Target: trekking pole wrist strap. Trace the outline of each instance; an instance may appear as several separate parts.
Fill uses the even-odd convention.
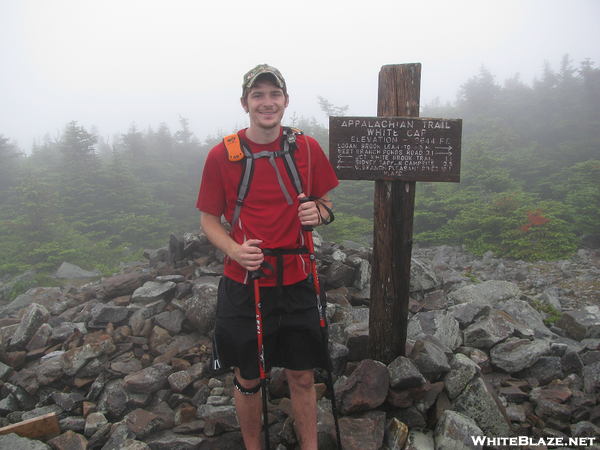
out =
[[[333,222],[335,218],[333,211],[325,204],[325,200],[319,197],[311,196],[307,198],[317,204],[317,208],[319,216],[319,223],[317,224],[327,225]],[[328,218],[326,219],[323,215],[321,211],[321,207],[327,212]]]

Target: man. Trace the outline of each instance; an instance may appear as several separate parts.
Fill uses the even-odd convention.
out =
[[[261,311],[266,371],[273,367],[284,367],[290,391],[293,412],[302,450],[317,450],[317,410],[313,371],[315,367],[330,367],[321,333],[314,284],[310,276],[310,265],[304,226],[317,226],[330,220],[331,203],[328,193],[339,184],[326,156],[316,141],[308,136],[292,134],[282,127],[282,119],[289,100],[285,80],[277,69],[262,63],[243,76],[241,105],[249,115],[250,126],[238,133],[240,141],[253,155],[262,157],[253,158],[253,174],[246,196],[237,208],[240,180],[244,172],[244,162],[231,158],[224,142],[214,147],[207,157],[197,205],[201,212],[201,226],[208,239],[226,255],[224,275],[219,285],[217,315],[214,335],[213,358],[222,367],[234,367],[235,405],[247,450],[260,450],[262,400],[259,391],[260,375],[253,288],[250,279],[251,273],[265,267],[273,269],[262,271],[270,276],[260,278]],[[298,194],[281,152],[288,137],[299,146],[293,153],[303,190]],[[231,226],[229,233],[220,222],[223,214]]]

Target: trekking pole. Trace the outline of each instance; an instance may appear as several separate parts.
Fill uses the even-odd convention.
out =
[[[315,228],[307,224],[307,226],[303,226],[303,230],[306,234],[307,245],[308,245],[311,270],[314,282],[317,301],[317,306],[323,343],[330,367],[332,364],[330,353],[329,354],[325,312],[323,310],[323,305],[321,301],[320,288],[316,266],[316,262],[312,232]],[[326,369],[328,378],[328,388],[331,394],[332,412],[334,419],[338,449],[342,450],[341,438],[335,394],[331,369],[329,367]],[[311,201],[307,196],[299,199],[300,203],[304,203]]]
[[[261,307],[260,297],[259,280],[261,276],[260,269],[251,273],[251,278],[254,283],[255,307],[259,358],[260,378],[261,392],[262,398],[264,427],[265,445],[266,450],[270,450],[267,396],[266,384],[265,361],[263,338]]]

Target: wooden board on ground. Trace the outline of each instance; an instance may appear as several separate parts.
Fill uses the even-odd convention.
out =
[[[37,417],[20,422],[0,428],[0,435],[4,435],[14,433],[22,437],[36,439],[48,436],[56,436],[60,435],[60,429],[56,413],[52,413]]]

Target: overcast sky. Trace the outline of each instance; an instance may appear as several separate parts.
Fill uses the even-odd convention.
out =
[[[266,62],[279,68],[287,81],[291,101],[286,115],[313,117],[325,125],[328,121],[317,105],[317,95],[338,106],[349,105],[347,115],[376,116],[377,76],[383,64],[422,63],[421,104],[439,97],[443,102],[453,101],[461,84],[477,74],[483,64],[500,83],[519,72],[523,81],[529,84],[541,71],[545,59],[558,71],[562,56],[568,52],[575,68],[587,57],[600,66],[600,0],[418,0],[342,0],[253,1],[229,0],[134,0],[0,0],[0,134],[15,140],[24,151],[48,132],[53,138],[73,119],[89,131],[94,125],[104,138],[125,132],[134,121],[141,130],[166,122],[174,133],[179,127],[179,116],[189,119],[189,126],[199,139],[247,126],[247,119],[239,103],[242,75],[257,64]]]

